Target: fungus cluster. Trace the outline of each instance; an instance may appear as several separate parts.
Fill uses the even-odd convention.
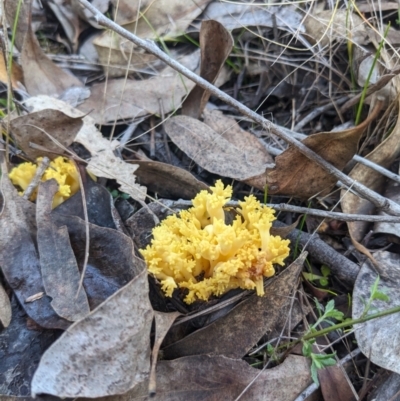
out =
[[[183,300],[188,304],[198,300],[207,301],[211,295],[219,296],[232,289],[238,288],[255,290],[260,297],[264,294],[263,278],[273,276],[275,272],[273,264],[284,265],[284,260],[289,254],[289,241],[270,234],[274,213],[272,209],[262,204],[252,195],[239,202],[236,217],[231,224],[225,224],[224,206],[232,197],[232,186],[225,187],[220,180],[211,189],[212,193],[201,191],[192,201],[193,207],[176,215],[169,216],[153,229],[153,238],[150,245],[140,251],[147,264],[149,272],[161,282],[161,286],[166,296],[171,297],[176,288],[186,289],[187,296]]]
[[[60,156],[53,160],[45,171],[42,177],[42,182],[51,179],[55,179],[59,185],[59,191],[55,194],[52,207],[54,208],[76,193],[80,188],[78,172],[74,164],[69,160]],[[12,169],[9,175],[11,182],[22,190],[21,195],[27,188],[34,176],[38,167],[37,165],[29,162],[25,162]],[[37,190],[31,196],[30,200],[35,201],[37,194]],[[43,158],[38,158],[36,162],[40,163]]]

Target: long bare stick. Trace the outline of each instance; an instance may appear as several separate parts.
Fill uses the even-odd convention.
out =
[[[278,136],[296,148],[307,157],[315,162],[326,171],[334,176],[344,184],[351,188],[364,198],[368,200],[377,207],[392,215],[400,215],[400,205],[390,200],[371,190],[358,182],[353,180],[325,160],[319,155],[300,142],[277,127],[273,123],[259,115],[247,107],[217,88],[213,85],[188,69],[159,49],[153,41],[141,39],[104,16],[91,4],[86,0],[78,0],[80,4],[92,12],[96,20],[99,24],[112,30],[133,43],[154,55],[171,67],[194,82],[201,87],[205,89],[218,98],[234,108],[239,112],[261,125],[264,129]]]

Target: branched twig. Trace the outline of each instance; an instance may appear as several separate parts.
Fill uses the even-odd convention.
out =
[[[31,196],[32,194],[39,184],[43,175],[45,171],[49,166],[51,160],[47,157],[43,157],[43,158],[37,169],[33,178],[26,189],[23,194],[23,199],[28,200]]]
[[[400,205],[382,196],[350,178],[332,165],[305,145],[292,137],[277,127],[268,120],[259,115],[253,111],[188,69],[159,49],[153,41],[149,40],[143,40],[120,26],[102,14],[91,4],[86,0],[79,0],[79,3],[93,13],[96,19],[99,24],[112,30],[128,40],[152,54],[183,75],[190,79],[198,85],[229,105],[233,107],[239,112],[261,125],[266,130],[276,135],[295,147],[308,158],[312,160],[344,184],[351,188],[364,198],[368,200],[377,207],[393,215],[400,215]]]

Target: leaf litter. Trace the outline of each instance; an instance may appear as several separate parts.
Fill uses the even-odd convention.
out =
[[[390,45],[396,43],[396,27],[387,14],[375,15],[380,9],[363,8],[365,15],[338,5],[282,6],[209,1],[191,2],[157,0],[137,3],[96,0],[92,4],[142,39],[155,41],[171,58],[227,92],[243,106],[237,114],[235,103],[224,104],[213,87],[206,89],[158,59],[149,46],[144,50],[111,30],[100,30],[103,21],[84,8],[85,0],[75,0],[67,3],[53,2],[43,11],[32,13],[32,2],[5,2],[5,12],[11,29],[17,18],[13,52],[23,71],[19,74],[14,56],[11,82],[15,94],[12,106],[3,111],[3,137],[8,161],[14,166],[43,156],[72,158],[78,170],[80,190],[53,210],[49,207],[57,184],[37,178],[31,184],[39,187],[36,205],[21,198],[7,177],[12,166],[2,165],[1,187],[0,284],[0,382],[1,394],[7,398],[37,396],[146,399],[155,393],[155,399],[302,399],[319,377],[323,399],[348,399],[365,391],[358,379],[359,369],[343,361],[360,351],[380,369],[396,372],[395,314],[374,318],[398,305],[395,289],[398,240],[395,226],[375,225],[373,234],[365,236],[368,222],[342,224],[338,219],[300,218],[306,204],[308,216],[324,208],[349,215],[372,213],[378,194],[370,193],[369,203],[350,188],[330,193],[338,178],[276,136],[282,128],[296,137],[308,135],[303,142],[329,163],[364,185],[385,195],[385,200],[397,202],[397,186],[388,185],[376,164],[398,172],[396,77]],[[290,258],[277,276],[265,282],[265,297],[238,289],[189,305],[184,302],[185,290],[175,290],[167,297],[158,282],[148,271],[138,251],[151,243],[153,228],[170,215],[190,216],[190,199],[209,193],[218,178],[233,186],[234,200],[226,205],[223,221],[228,230],[248,218],[237,211],[238,201],[251,194],[279,211],[289,202],[294,211],[276,212],[279,219],[267,237],[286,236],[291,239]],[[355,99],[362,99],[364,123],[351,129]],[[274,121],[275,126],[253,124],[246,105]],[[354,332],[341,332],[340,322],[353,307]],[[362,88],[380,81],[384,76],[386,86],[363,99]],[[96,47],[94,56],[80,48],[90,32]],[[10,55],[6,52],[0,80],[7,84]],[[373,72],[374,56],[363,49],[369,45],[377,51],[378,63]],[[341,336],[358,340],[346,351]],[[367,381],[378,379],[377,372],[364,370]],[[364,156],[375,163],[372,170],[361,163]],[[363,261],[359,252],[367,254],[376,265]],[[378,46],[387,29],[386,48]],[[170,259],[174,253],[168,248],[161,257]],[[346,121],[347,129],[331,130]],[[194,278],[201,283],[207,279],[200,274]],[[358,366],[366,362],[356,356]],[[302,342],[302,356],[296,355]],[[292,131],[301,126],[302,133]]]

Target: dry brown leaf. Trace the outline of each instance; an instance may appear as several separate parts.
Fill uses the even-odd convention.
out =
[[[96,176],[114,179],[120,184],[120,190],[128,194],[133,198],[137,200],[144,200],[146,195],[146,188],[135,183],[135,171],[138,167],[138,165],[126,163],[122,160],[114,155],[114,150],[119,147],[120,143],[116,139],[111,142],[102,136],[101,132],[96,128],[94,120],[89,116],[84,114],[63,101],[45,96],[39,96],[28,99],[25,103],[26,107],[35,111],[40,111],[44,109],[52,109],[61,111],[68,116],[72,118],[81,118],[83,121],[83,126],[76,136],[75,141],[82,144],[90,152],[92,156],[86,169],[91,172]]]
[[[82,116],[72,117],[60,111],[52,109],[45,109],[38,112],[34,112],[11,120],[11,130],[17,142],[19,147],[30,159],[34,160],[38,157],[47,156],[52,159],[56,156],[55,153],[63,154],[65,148],[72,144],[76,136],[83,126]],[[49,154],[42,150],[38,150],[30,147],[30,142],[49,150]]]
[[[91,87],[91,97],[78,107],[85,113],[91,113],[91,117],[94,118],[97,124],[106,124],[117,120],[126,119],[132,119],[151,114],[155,114],[168,113],[180,107],[182,97],[188,93],[195,85],[191,80],[179,74],[170,67],[166,67],[159,75],[145,80],[132,80],[116,79],[103,83],[96,84]],[[180,59],[179,62],[188,68],[192,71],[198,70],[200,59],[200,51],[196,51]]]
[[[329,190],[337,182],[337,178],[331,175],[313,161],[302,154],[294,147],[291,146],[275,159],[276,165],[274,169],[267,169],[267,179],[268,189],[270,194],[281,194],[303,198],[308,198]],[[379,102],[367,119],[356,127],[343,131],[319,133],[309,136],[301,142],[321,156],[328,162],[341,171],[356,153],[359,141],[366,127],[375,119],[379,112],[382,104]]]
[[[179,167],[164,163],[153,161],[139,161],[135,160],[134,163],[140,166],[139,168],[135,173],[138,178],[140,183],[145,186],[151,191],[156,193],[161,197],[169,199],[177,199],[181,198],[186,199],[192,199],[202,190],[208,190],[208,185],[198,180],[189,172]]]
[[[302,269],[307,253],[304,253],[266,287],[265,296],[261,297],[254,295],[241,303],[225,316],[164,349],[163,354],[166,359],[174,359],[184,356],[204,354],[219,355],[234,358],[242,358],[260,339],[264,335],[269,336],[273,333],[279,332],[287,325],[291,309],[291,295],[296,289],[298,277]]]
[[[12,315],[11,305],[10,300],[2,284],[0,282],[0,322],[3,328],[4,328],[8,327],[11,321]]]
[[[24,84],[27,90],[30,95],[46,94],[51,95],[59,95],[72,86],[83,86],[81,82],[73,76],[65,72],[53,63],[45,54],[41,48],[31,27],[31,0],[22,2],[20,7],[15,40],[16,47],[20,50],[21,54],[20,60],[24,78]],[[9,24],[13,26],[17,14],[17,10],[20,3],[13,0],[5,0],[5,10]]]
[[[99,306],[85,318],[73,324],[43,355],[33,378],[31,388],[33,396],[43,393],[55,395],[62,398],[69,397],[88,397],[93,398],[110,395],[125,393],[143,381],[147,381],[150,369],[150,332],[153,319],[153,311],[148,298],[148,283],[147,272],[145,268],[138,276]]]
[[[369,154],[365,158],[387,169],[400,154],[400,118],[398,118],[395,126],[391,134],[382,142]],[[362,164],[357,164],[348,175],[353,179],[359,182],[375,192],[381,192],[386,178],[379,173]],[[341,207],[344,213],[357,214],[372,214],[375,209],[373,204],[346,190],[341,190]],[[349,222],[347,223],[351,237],[357,242],[361,241],[367,228],[368,222]]]
[[[27,298],[44,291],[41,269],[34,239],[36,235],[34,204],[20,197],[8,178],[6,165],[2,165],[1,188],[4,204],[0,219],[0,265],[5,278],[29,317],[43,327],[65,329],[69,326],[69,322],[61,318],[55,313],[50,304],[50,298],[43,297],[33,303],[24,303]]]
[[[44,288],[47,295],[52,298],[51,305],[57,314],[63,318],[70,321],[76,321],[84,317],[90,313],[89,305],[85,290],[79,287],[80,283],[80,275],[76,259],[71,246],[67,226],[58,227],[53,220],[51,214],[53,198],[59,187],[56,181],[53,179],[44,182],[39,185],[38,195],[36,208],[37,230],[37,242]]]
[[[263,173],[267,164],[264,160],[256,160],[252,159],[252,144],[258,139],[248,134],[244,137],[249,140],[244,147],[236,144],[228,137],[221,135],[202,122],[187,116],[176,116],[168,120],[164,123],[164,127],[173,142],[192,159],[203,168],[210,172],[217,174],[221,176],[228,177],[241,181],[257,176]],[[225,129],[229,131],[229,126]]]
[[[223,66],[233,47],[233,39],[229,32],[222,25],[216,21],[211,20],[207,20],[202,22],[200,33],[201,63],[200,76],[211,83],[215,82]],[[182,114],[198,119],[202,113],[211,93],[201,87],[196,85],[185,100],[182,106]]]

